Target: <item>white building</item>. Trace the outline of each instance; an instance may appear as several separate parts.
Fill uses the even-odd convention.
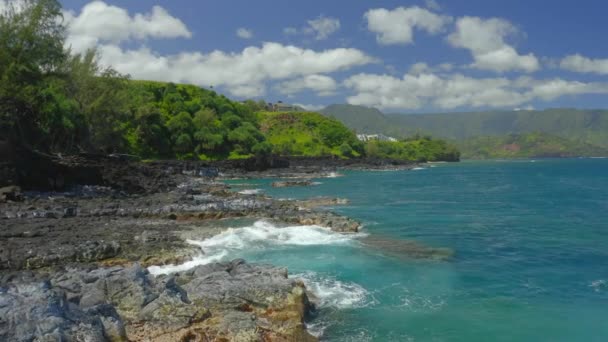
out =
[[[379,141],[383,141],[396,142],[397,140],[398,139],[381,134],[357,134],[357,138],[361,141],[366,142],[373,140]]]

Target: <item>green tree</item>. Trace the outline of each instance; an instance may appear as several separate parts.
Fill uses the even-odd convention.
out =
[[[87,123],[87,130],[85,140],[89,142],[88,148],[105,152],[124,151],[127,145],[124,137],[126,133],[129,121],[133,118],[129,110],[129,103],[134,100],[130,98],[127,78],[111,68],[101,68],[97,62],[97,54],[95,50],[90,50],[85,53],[72,56],[68,59],[66,70],[69,74],[69,79],[67,89],[68,95],[76,101],[79,112],[83,114]]]
[[[56,97],[46,91],[48,86],[47,82],[50,77],[58,76],[58,69],[67,56],[63,48],[64,38],[64,28],[57,19],[61,16],[61,6],[57,0],[24,0],[19,3],[20,10],[10,7],[7,12],[0,15],[0,130],[25,144],[41,145],[41,113]]]
[[[353,150],[351,146],[348,143],[344,142],[339,148],[342,155],[342,156],[347,157],[352,157],[353,155]]]

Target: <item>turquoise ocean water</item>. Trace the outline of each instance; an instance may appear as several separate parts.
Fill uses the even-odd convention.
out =
[[[364,234],[346,237],[315,227],[279,229],[266,221],[232,230],[200,245],[215,259],[245,258],[249,260],[287,266],[294,277],[302,278],[317,295],[322,307],[310,324],[311,329],[328,341],[608,341],[608,159],[571,159],[562,160],[464,162],[456,164],[443,164],[414,171],[382,172],[346,172],[343,177],[319,179],[320,184],[315,187],[272,189],[269,180],[237,181],[232,183],[247,183],[250,189],[257,188],[276,198],[303,198],[326,196],[346,198],[351,203],[332,209],[361,221]],[[455,254],[446,261],[408,258],[404,255],[389,253],[381,246],[371,247],[365,244],[366,235],[392,241],[414,241],[427,246],[450,248]]]

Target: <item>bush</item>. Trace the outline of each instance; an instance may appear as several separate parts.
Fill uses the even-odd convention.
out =
[[[342,156],[347,157],[352,157],[353,155],[353,150],[351,146],[347,143],[346,142],[341,145],[340,145],[339,149]]]

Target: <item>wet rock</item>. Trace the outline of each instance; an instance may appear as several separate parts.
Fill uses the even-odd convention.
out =
[[[346,205],[349,203],[348,199],[343,198],[323,197],[319,197],[317,198],[313,198],[305,200],[300,200],[296,202],[300,207],[311,209],[314,208],[331,206]]]
[[[453,250],[446,248],[438,248],[424,245],[420,243],[408,240],[395,239],[376,235],[371,235],[361,240],[362,243],[367,246],[380,251],[390,256],[401,258],[417,259],[446,260],[450,259],[454,254]]]
[[[291,181],[280,181],[274,182],[272,183],[272,187],[280,188],[289,187],[296,187],[311,186],[315,184],[310,180],[293,180]]]

